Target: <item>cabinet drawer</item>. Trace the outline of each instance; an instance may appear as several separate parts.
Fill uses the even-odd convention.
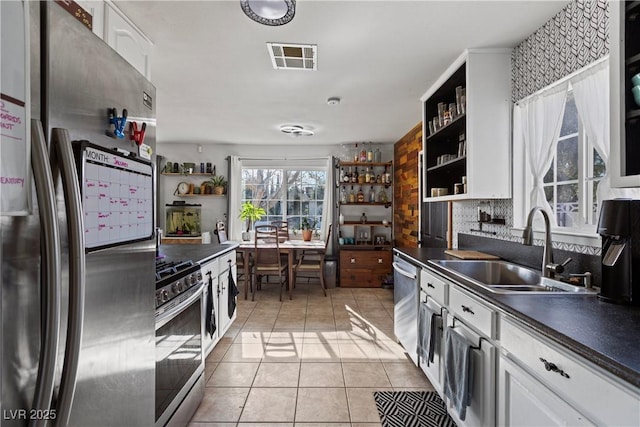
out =
[[[600,369],[586,361],[580,360],[580,356],[559,347],[537,334],[511,322],[503,319],[501,323],[501,342],[503,350],[511,358],[517,361],[532,374],[543,382],[546,386],[555,391],[566,401],[578,409],[598,425],[640,425],[640,395],[632,392],[620,384],[616,384],[614,379],[596,370]],[[545,364],[540,358],[556,365],[565,375],[545,368]]]
[[[340,286],[349,287],[381,287],[382,284],[388,273],[387,271],[374,271],[370,269],[343,269],[340,274]]]
[[[449,289],[449,306],[451,311],[468,325],[476,329],[484,335],[491,338],[495,338],[495,324],[496,314],[493,309],[455,287],[451,286]]]
[[[436,301],[439,305],[447,305],[448,287],[447,283],[432,273],[425,269],[422,269],[420,273],[420,286],[423,291]]]
[[[236,251],[234,250],[220,256],[218,259],[220,272],[222,272],[228,269],[230,265],[234,265],[236,262]],[[230,260],[231,264],[228,264]]]
[[[391,265],[391,252],[387,251],[341,251],[340,255],[341,269],[347,268],[366,269],[372,269],[390,271]]]

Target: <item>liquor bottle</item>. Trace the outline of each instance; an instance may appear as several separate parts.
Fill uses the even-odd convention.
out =
[[[351,190],[348,196],[348,199],[349,203],[355,203],[356,197],[354,191],[353,186],[351,186]]]
[[[345,173],[343,166],[340,170],[340,175],[339,182],[344,182],[345,174]]]
[[[378,195],[378,201],[382,203],[387,203],[388,201],[387,195],[385,190],[383,189],[382,187]]]
[[[359,174],[358,171],[357,167],[356,166],[354,174],[351,175],[351,182],[353,183],[357,183]]]
[[[363,163],[367,161],[367,152],[365,147],[363,143],[360,153],[359,157],[359,161]]]
[[[376,163],[380,163],[381,161],[381,152],[378,147],[377,147],[374,153],[374,162]]]
[[[360,157],[360,153],[358,149],[358,145],[356,142],[355,146],[354,157],[354,162],[358,162]]]
[[[369,191],[368,196],[368,202],[370,203],[374,203],[376,195],[373,186],[372,186]]]
[[[365,183],[370,183],[371,181],[371,177],[369,167],[366,168],[365,177]]]
[[[349,169],[347,173],[346,172],[343,178],[342,176],[342,182],[346,183],[350,182],[352,173],[352,170],[350,166]]]
[[[367,217],[365,213],[363,211],[361,218],[361,223],[364,224],[367,222]]]
[[[373,157],[374,157],[371,145],[371,141],[369,144],[369,147],[367,153],[367,162],[371,163],[372,161],[373,163]]]
[[[344,186],[343,186],[341,190],[340,197],[340,202],[343,204],[347,203],[348,198],[346,190]]]
[[[388,184],[392,183],[391,182],[391,175],[389,171],[388,170],[388,166],[385,166],[385,169],[383,177],[383,183]]]
[[[357,202],[359,203],[363,203],[365,198],[364,193],[362,189],[362,187],[360,187],[357,194]]]

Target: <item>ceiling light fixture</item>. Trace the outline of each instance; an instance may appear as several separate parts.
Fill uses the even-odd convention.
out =
[[[295,14],[295,0],[240,0],[240,4],[242,9],[247,16],[253,20],[264,25],[273,26],[283,25],[291,21]]]
[[[314,132],[299,125],[283,125],[280,127],[280,131],[284,133],[288,134],[292,136],[313,136]]]
[[[330,97],[329,99],[328,97],[327,104],[330,105],[336,105],[340,104],[341,100],[339,97]]]

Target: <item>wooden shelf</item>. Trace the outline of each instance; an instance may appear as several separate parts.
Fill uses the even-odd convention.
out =
[[[340,161],[336,166],[336,168],[344,167],[345,166],[349,167],[350,166],[354,166],[356,167],[361,166],[386,167],[384,166],[391,167],[392,165],[392,161],[386,162],[378,162],[380,163],[372,162],[348,162]]]
[[[216,194],[188,194],[182,195],[176,194],[173,196],[178,197],[209,197],[220,198],[224,198],[228,195],[224,194],[220,195]]]
[[[384,206],[387,208],[391,206],[392,202],[354,202],[352,203],[340,203],[341,206]]]
[[[173,173],[161,172],[161,175],[168,176],[182,176],[186,177],[191,176],[205,176],[214,177],[213,173]]]
[[[369,222],[363,223],[359,221],[343,221],[345,222],[344,223],[340,225],[349,226],[364,226],[377,227],[375,226],[384,227],[389,227],[392,225],[390,221],[386,225],[379,221],[377,222]]]
[[[367,244],[344,244],[339,246],[343,249],[354,250],[370,250],[374,249],[390,248],[392,244],[388,243],[387,243],[383,245],[377,245],[369,243],[365,243]]]

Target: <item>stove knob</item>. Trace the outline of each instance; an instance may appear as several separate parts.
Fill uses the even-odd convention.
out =
[[[197,274],[197,281],[202,281],[203,277],[201,271],[198,271]]]
[[[196,283],[197,279],[197,275],[195,274],[193,274],[188,277],[188,282],[189,286],[191,286]]]
[[[181,290],[181,283],[180,281],[176,281],[171,287],[171,291],[172,289],[173,293],[179,293]]]
[[[160,291],[160,298],[163,303],[168,301],[169,297],[168,291],[164,289]]]

